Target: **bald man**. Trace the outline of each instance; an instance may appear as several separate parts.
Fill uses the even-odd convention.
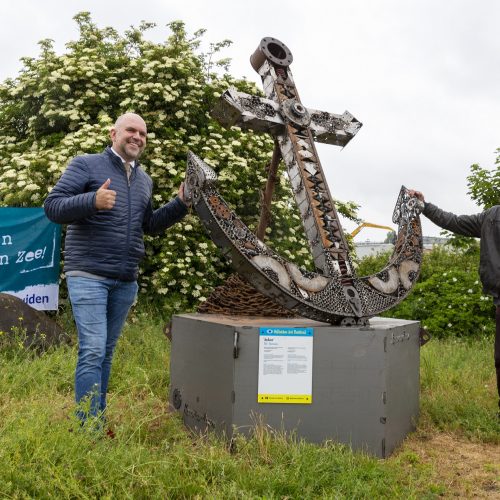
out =
[[[75,397],[77,405],[77,415],[83,424],[89,419],[100,428],[104,428],[106,397],[113,353],[130,308],[135,301],[138,289],[137,280],[139,263],[144,254],[143,234],[158,234],[183,218],[188,211],[184,201],[182,183],[175,199],[154,211],[152,204],[152,179],[139,165],[139,158],[145,148],[147,140],[147,126],[138,114],[128,113],[119,117],[110,131],[111,145],[102,153],[79,156],[73,159],[44,202],[46,216],[55,223],[68,224],[65,242],[64,267],[72,309],[78,333],[79,348],[75,377]]]

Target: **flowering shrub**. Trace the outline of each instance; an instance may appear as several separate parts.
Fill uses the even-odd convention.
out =
[[[420,277],[409,296],[398,306],[382,315],[386,316],[421,321],[423,327],[433,336],[441,338],[452,336],[461,337],[476,337],[493,334],[495,327],[495,312],[491,296],[483,294],[478,272],[479,264],[479,248],[476,242],[475,250],[459,251],[436,246],[431,252],[425,253]],[[385,254],[363,259],[358,267],[358,275],[369,275],[382,269],[389,256]]]
[[[153,43],[145,39],[144,33],[154,25],[145,22],[121,35],[111,28],[98,29],[86,12],[74,16],[80,31],[78,40],[68,43],[66,54],[56,55],[50,40],[40,41],[41,52],[38,58],[23,58],[24,66],[17,78],[6,80],[0,87],[0,206],[41,206],[47,194],[75,155],[102,151],[107,144],[109,129],[119,114],[130,111],[142,114],[148,126],[148,145],[140,162],[154,181],[154,203],[158,206],[173,198],[184,176],[187,150],[192,150],[217,171],[222,195],[251,229],[255,229],[259,219],[260,192],[267,179],[265,167],[272,155],[273,142],[270,136],[243,132],[238,128],[225,129],[211,118],[209,112],[216,100],[227,87],[234,86],[243,92],[260,93],[255,86],[244,80],[236,80],[226,73],[218,74],[215,69],[227,68],[227,60],[213,61],[217,51],[227,45],[227,41],[211,45],[209,55],[198,52],[202,29],[189,39],[182,22],[172,22],[169,26],[172,33],[164,43]],[[141,269],[140,290],[149,300],[160,301],[166,310],[190,309],[227,275],[228,267],[194,215],[189,215],[184,222],[173,226],[165,236],[146,237],[147,255]],[[288,259],[307,266],[311,263],[308,247],[288,183],[281,170],[272,210],[273,216],[268,235],[276,250]],[[339,203],[339,212],[354,217],[355,205]]]

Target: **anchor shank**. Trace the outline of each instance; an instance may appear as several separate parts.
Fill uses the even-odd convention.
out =
[[[350,282],[354,272],[348,254],[349,250],[335,206],[332,199],[314,143],[314,138],[310,128],[310,116],[301,102],[289,68],[276,68],[266,61],[259,70],[268,99],[273,99],[278,102],[283,118],[286,124],[285,133],[278,137],[283,158],[287,167],[294,196],[300,212],[305,232],[310,244],[316,268],[326,275],[339,275]]]

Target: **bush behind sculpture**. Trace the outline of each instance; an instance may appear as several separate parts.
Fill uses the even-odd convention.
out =
[[[56,55],[51,40],[40,41],[41,52],[38,58],[23,58],[24,67],[16,79],[7,79],[0,87],[0,206],[41,206],[45,197],[60,176],[70,159],[79,154],[99,152],[108,144],[108,130],[118,115],[130,111],[141,113],[148,125],[148,146],[140,162],[155,181],[154,203],[158,206],[172,198],[184,176],[188,148],[199,155],[218,172],[220,192],[250,228],[256,227],[260,202],[259,193],[266,180],[265,166],[271,158],[273,143],[269,136],[244,133],[238,128],[224,129],[211,119],[209,111],[220,94],[231,85],[250,93],[260,92],[250,82],[215,73],[216,68],[227,68],[227,60],[212,62],[218,51],[228,45],[228,41],[212,44],[207,54],[198,51],[203,29],[189,38],[181,21],[169,23],[171,34],[163,44],[146,41],[144,34],[153,24],[145,22],[121,35],[111,28],[100,29],[92,22],[89,12],[74,16],[80,31],[79,39],[68,43],[66,54]],[[146,237],[147,256],[141,268],[141,290],[150,300],[159,298],[166,309],[188,308],[204,298],[227,273],[228,267],[194,215],[190,216],[160,237]],[[276,249],[286,258],[303,264],[310,262],[308,248],[286,179],[281,172],[273,207],[273,218],[269,233]],[[340,211],[352,215],[355,204],[341,204]]]
[[[495,328],[495,314],[492,298],[483,294],[478,272],[479,264],[479,247],[477,241],[473,240],[472,245],[467,251],[437,245],[430,252],[425,253],[420,276],[410,295],[395,308],[383,314],[385,316],[422,321],[422,325],[434,337],[442,338],[453,337],[471,337],[475,338],[493,335]],[[358,271],[359,275],[369,275],[382,268],[388,257],[387,253],[362,259]]]

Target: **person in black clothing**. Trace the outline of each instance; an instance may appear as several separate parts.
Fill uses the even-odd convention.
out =
[[[500,418],[500,205],[494,206],[478,214],[472,215],[462,215],[458,216],[452,213],[446,212],[431,203],[425,201],[424,196],[420,191],[408,190],[409,196],[414,196],[424,204],[423,214],[438,226],[442,228],[464,236],[480,238],[480,265],[479,272],[484,292],[492,296],[496,309],[496,332],[494,348],[494,359],[496,371],[497,387],[499,399],[499,411],[498,415]]]

